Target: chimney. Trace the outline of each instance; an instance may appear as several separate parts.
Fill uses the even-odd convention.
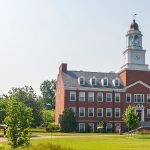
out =
[[[59,73],[65,72],[66,74],[67,70],[67,64],[63,63],[62,63],[59,68]]]

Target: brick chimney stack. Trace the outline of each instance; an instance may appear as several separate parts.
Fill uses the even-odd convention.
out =
[[[67,71],[67,64],[66,63],[62,63],[59,68],[59,73],[63,73],[62,72],[66,73]]]

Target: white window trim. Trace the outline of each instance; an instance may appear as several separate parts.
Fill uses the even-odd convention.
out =
[[[103,87],[107,87],[108,86],[108,78],[106,77],[102,79],[101,82],[101,83]],[[107,85],[104,85],[104,79],[106,79],[107,81]]]
[[[81,125],[82,124],[84,128],[83,132],[84,130],[85,132],[85,123],[79,123],[79,132],[81,132],[80,124]]]
[[[147,94],[147,103],[149,103],[150,103],[150,102],[148,102],[148,96],[150,101],[150,94]]]
[[[112,102],[112,93],[106,93],[106,102]],[[108,101],[107,99],[107,95],[110,94],[111,94],[111,101]]]
[[[89,107],[88,110],[88,117],[94,117],[94,108],[93,107]],[[93,116],[89,116],[89,110],[92,109],[93,109]]]
[[[90,83],[92,86],[96,86],[97,84],[97,79],[94,75],[90,80]],[[94,79],[95,80],[95,84],[92,84],[92,80]]]
[[[150,118],[150,117],[148,117],[148,112],[150,112],[150,109],[147,109],[147,118],[149,118]]]
[[[70,101],[76,101],[76,91],[70,91]],[[75,96],[75,100],[71,100],[71,92],[73,94],[74,92]]]
[[[94,133],[94,123],[88,123],[89,126],[91,124],[93,127],[92,133],[93,131]]]
[[[115,118],[120,118],[121,114],[120,116],[120,108],[119,108],[115,108]],[[116,110],[118,109],[119,111],[119,116],[116,116]]]
[[[103,92],[97,92],[97,102],[103,102]],[[102,101],[98,101],[98,93],[101,93],[102,95]]]
[[[114,87],[119,87],[120,85],[120,79],[118,78],[115,78],[114,80],[113,78],[113,82],[112,80]],[[118,85],[115,84],[116,79],[118,81]]]
[[[126,103],[131,103],[132,96],[131,93],[130,93],[126,93]],[[129,94],[130,96],[130,102],[127,101],[127,95]]]
[[[97,108],[97,117],[103,117],[103,108]],[[98,116],[98,110],[101,109],[102,111],[102,116]]]
[[[85,100],[85,92],[79,92],[79,100],[80,102],[84,102]],[[84,100],[80,100],[80,93],[84,93]]]
[[[78,84],[81,85],[85,85],[85,77],[84,76],[80,76],[78,79]],[[80,79],[83,78],[83,84],[80,84]]]
[[[120,99],[121,97],[120,93],[115,93],[115,101],[116,103],[120,103]],[[116,101],[116,95],[119,94],[119,101]]]
[[[88,92],[88,100],[89,102],[94,102],[94,92]],[[90,100],[89,99],[89,94],[92,93],[93,99],[92,101]]]
[[[85,117],[85,107],[79,107],[79,117]],[[83,108],[84,112],[84,116],[80,116],[80,109]]]
[[[134,94],[134,103],[144,103],[144,94]],[[136,95],[143,95],[143,102],[136,102],[135,99]]]
[[[106,108],[106,118],[112,118],[112,108]],[[107,110],[110,109],[111,111],[111,116],[107,116]]]

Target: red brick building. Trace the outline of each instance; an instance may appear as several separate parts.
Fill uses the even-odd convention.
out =
[[[91,72],[81,71],[73,71],[67,70],[67,64],[61,64],[59,71],[57,82],[56,97],[55,120],[57,124],[59,121],[59,117],[62,113],[65,108],[72,108],[75,113],[79,131],[85,131],[87,126],[90,126],[92,131],[96,131],[98,122],[103,121],[107,122],[107,129],[115,128],[117,132],[121,126],[123,131],[124,125],[122,120],[122,116],[125,110],[129,104],[135,106],[135,109],[138,114],[140,121],[144,124],[150,124],[150,71],[148,67],[145,63],[145,54],[146,50],[143,50],[142,45],[142,35],[137,24],[134,19],[129,30],[126,35],[127,41],[126,49],[123,53],[124,57],[124,64],[121,68],[121,71],[118,73]]]

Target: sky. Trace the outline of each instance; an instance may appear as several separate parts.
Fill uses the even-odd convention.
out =
[[[61,63],[68,63],[68,70],[76,70],[108,72],[113,71],[118,72],[123,64],[123,56],[122,52],[126,49],[126,38],[125,36],[133,19],[133,14],[137,13],[136,20],[143,35],[143,48],[147,50],[146,55],[146,64],[150,64],[150,18],[149,20],[150,12],[150,1],[148,0],[94,0],[0,0],[0,77],[0,94],[6,94],[13,87],[22,87],[26,85],[32,86],[38,95],[40,94],[40,84],[45,80],[57,79],[58,69]]]

